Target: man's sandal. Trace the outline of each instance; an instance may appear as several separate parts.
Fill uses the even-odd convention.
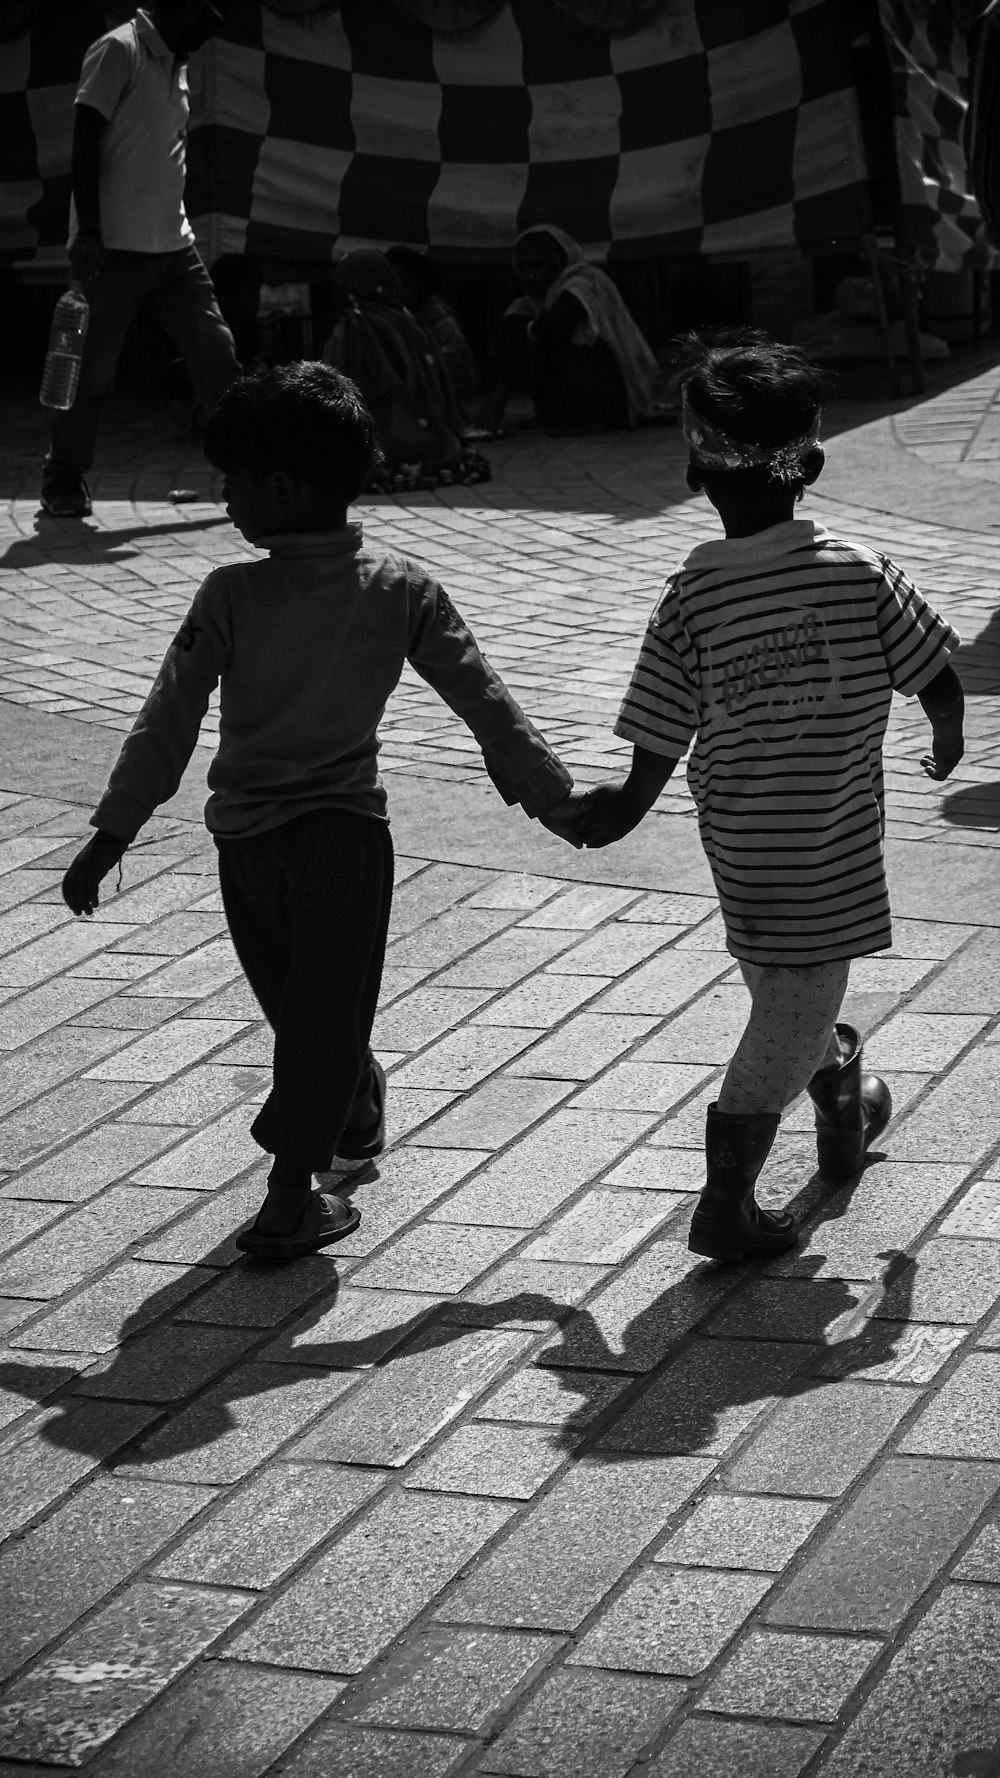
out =
[[[319,1250],[344,1238],[357,1230],[361,1220],[361,1211],[355,1206],[351,1206],[348,1220],[342,1220],[338,1213],[348,1206],[331,1194],[312,1191],[297,1228],[284,1235],[260,1232],[256,1221],[236,1236],[236,1248],[256,1259],[271,1263],[287,1262]]]

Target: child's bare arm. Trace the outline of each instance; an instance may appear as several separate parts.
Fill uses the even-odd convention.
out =
[[[964,693],[959,677],[952,666],[946,665],[938,674],[917,696],[932,728],[932,754],[922,758],[920,763],[926,774],[936,780],[946,779],[964,755]]]
[[[576,823],[576,832],[586,847],[601,847],[619,840],[636,827],[653,805],[678,764],[678,760],[634,746],[631,771],[623,781],[600,784],[587,795],[583,812]]]
[[[99,903],[99,886],[104,877],[118,864],[127,849],[128,841],[99,829],[81,849],[65,874],[62,885],[62,892],[65,901],[75,915],[92,915]]]

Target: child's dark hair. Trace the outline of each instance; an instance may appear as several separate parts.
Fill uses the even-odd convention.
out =
[[[746,328],[721,330],[709,335],[691,333],[676,341],[675,385],[684,390],[692,406],[701,416],[741,443],[780,445],[804,435],[829,394],[829,380],[797,347],[779,342],[759,329]]]
[[[303,361],[244,376],[229,388],[206,425],[203,448],[210,461],[224,472],[245,467],[256,483],[279,469],[308,484],[344,508],[355,499],[381,458],[375,423],[355,383],[323,361]]]

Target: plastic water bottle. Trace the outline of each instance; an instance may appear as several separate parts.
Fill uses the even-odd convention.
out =
[[[84,347],[89,321],[89,307],[79,282],[71,281],[69,288],[58,301],[54,312],[39,398],[42,405],[56,409],[66,410],[72,407],[77,391]]]

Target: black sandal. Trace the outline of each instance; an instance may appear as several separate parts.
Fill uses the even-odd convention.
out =
[[[235,1243],[238,1249],[256,1259],[272,1263],[283,1263],[317,1251],[348,1236],[359,1227],[362,1212],[355,1206],[347,1206],[332,1194],[312,1191],[297,1228],[284,1235],[260,1232],[256,1220],[251,1226],[237,1234]],[[334,1204],[341,1210],[348,1207],[350,1212],[347,1222],[337,1219]]]

